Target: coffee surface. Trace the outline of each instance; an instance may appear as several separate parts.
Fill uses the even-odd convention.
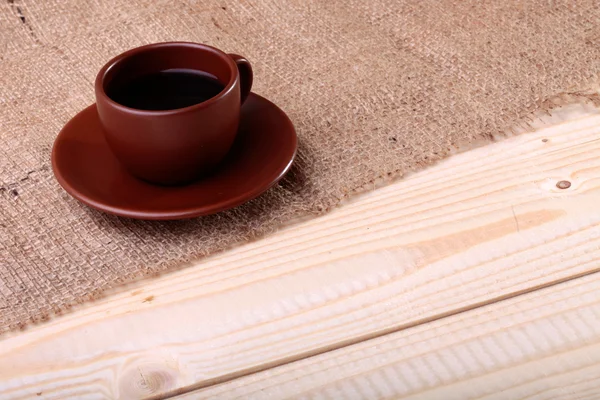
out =
[[[220,93],[224,87],[213,75],[200,71],[188,69],[171,69],[137,77],[131,80],[115,85],[109,86],[107,93],[112,100],[127,107],[144,110],[169,110],[187,107],[206,101]]]

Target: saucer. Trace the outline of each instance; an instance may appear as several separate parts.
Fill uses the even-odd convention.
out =
[[[284,112],[275,105],[261,96],[251,93],[242,107],[239,131],[233,146],[226,158],[212,174],[194,183],[183,186],[164,186],[154,185],[135,178],[124,169],[109,149],[101,128],[95,104],[86,108],[67,123],[56,138],[52,152],[52,167],[57,180],[68,193],[86,205],[105,212],[125,217],[150,220],[166,220],[190,218],[220,212],[240,205],[258,196],[276,184],[290,168],[296,153],[297,139],[293,125]]]

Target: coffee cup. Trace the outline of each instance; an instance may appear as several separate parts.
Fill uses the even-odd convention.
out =
[[[108,145],[116,157],[129,173],[147,182],[164,185],[179,185],[194,181],[213,170],[226,155],[234,142],[239,125],[241,105],[250,93],[253,79],[252,69],[249,62],[241,56],[226,53],[207,45],[183,42],[169,42],[147,45],[127,51],[109,61],[98,73],[95,83],[96,103],[99,117]]]

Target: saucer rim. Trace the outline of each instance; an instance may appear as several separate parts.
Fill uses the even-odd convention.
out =
[[[75,189],[62,174],[58,166],[56,147],[62,134],[76,117],[92,108],[96,107],[96,102],[80,111],[68,121],[56,137],[53,144],[51,154],[51,164],[53,173],[60,186],[71,196],[82,203],[94,209],[110,214],[122,217],[140,220],[181,220],[216,214],[237,207],[258,197],[273,187],[285,176],[292,166],[298,152],[298,140],[294,125],[286,113],[279,107],[269,100],[251,91],[248,100],[253,96],[275,108],[286,121],[291,130],[291,140],[294,150],[287,163],[281,170],[276,177],[270,180],[268,185],[259,186],[235,197],[219,202],[217,206],[209,205],[198,207],[179,208],[169,211],[143,210],[139,208],[114,207],[105,203],[99,202]],[[186,186],[177,186],[178,190]]]

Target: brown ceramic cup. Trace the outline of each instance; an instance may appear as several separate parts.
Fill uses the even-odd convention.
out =
[[[226,53],[207,45],[182,42],[172,42],[147,45],[127,51],[108,62],[98,73],[95,83],[95,89],[99,118],[108,144],[115,156],[132,175],[152,183],[167,185],[185,184],[197,179],[211,170],[225,157],[233,143],[238,129],[241,105],[250,93],[253,76],[249,62],[243,57]],[[224,87],[221,92],[206,101],[182,108],[155,111],[130,108],[116,102],[107,95],[112,85],[122,84],[138,77],[173,69],[188,69],[200,71],[213,75]]]

